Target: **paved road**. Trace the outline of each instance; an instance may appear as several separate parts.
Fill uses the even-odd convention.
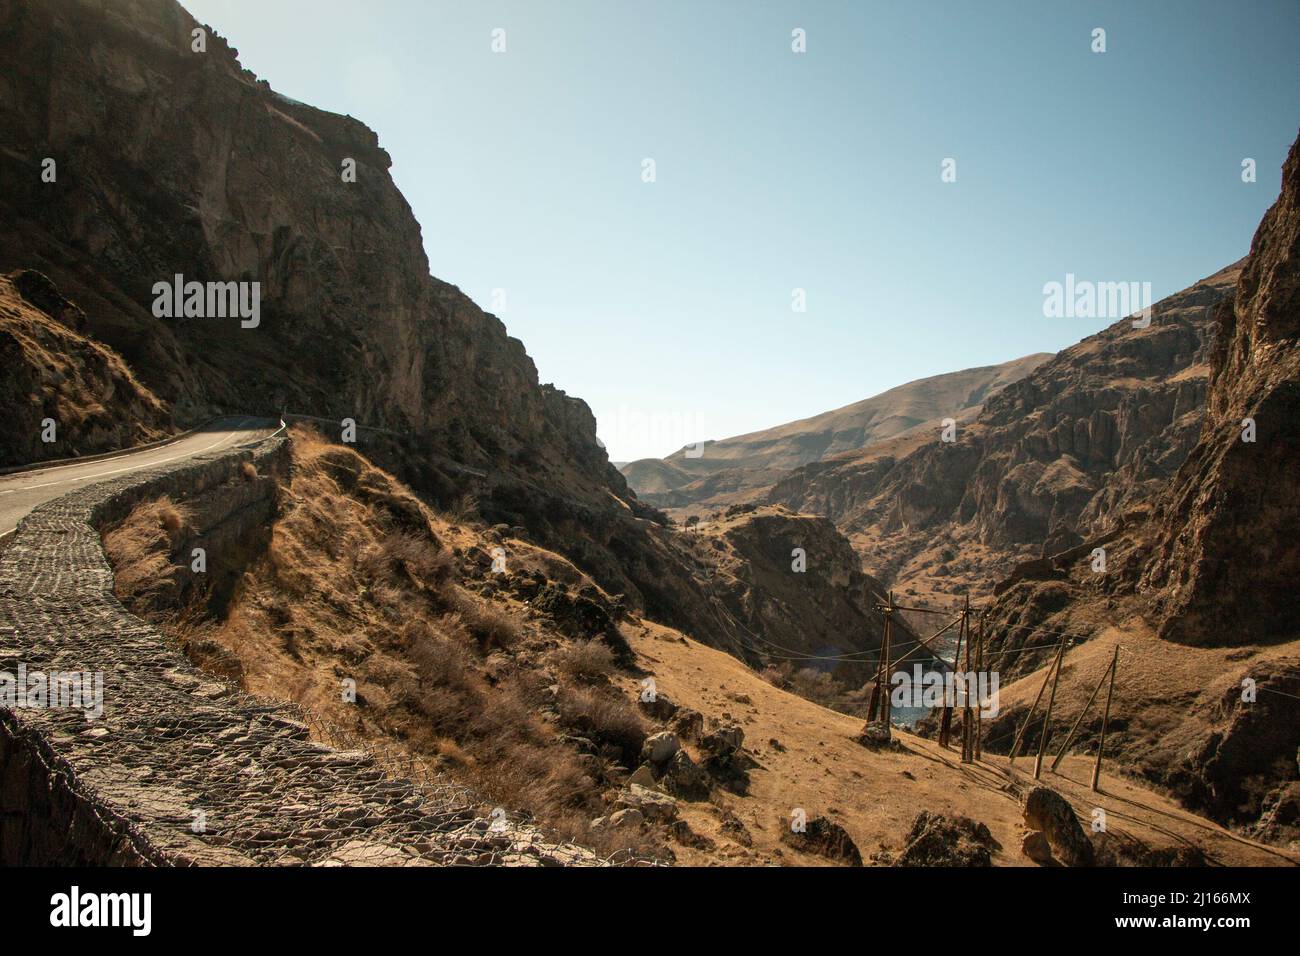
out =
[[[277,426],[264,419],[243,417],[222,419],[205,426],[202,430],[166,445],[142,451],[124,451],[118,455],[92,461],[61,464],[0,477],[0,538],[15,529],[19,521],[36,506],[70,491],[82,484],[205,453],[218,451],[271,434]]]

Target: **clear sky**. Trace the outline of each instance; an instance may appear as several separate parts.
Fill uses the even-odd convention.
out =
[[[1296,0],[1092,2],[741,2],[737,0],[456,0],[183,0],[186,9],[228,38],[246,65],[284,95],[364,120],[394,157],[393,175],[421,223],[432,271],[499,315],[535,359],[542,378],[590,403],[613,460],[665,455],[688,442],[757,430],[847,404],[915,378],[1060,349],[1110,323],[1109,319],[1045,318],[1043,285],[1071,274],[1092,281],[1149,281],[1157,300],[1245,255],[1258,220],[1277,195],[1281,163],[1300,123],[1300,4]],[[1244,158],[1257,160],[1258,182],[1242,183]],[[940,181],[945,158],[956,159],[956,182]],[[795,28],[806,30],[806,53],[791,52]],[[1096,27],[1106,29],[1106,53],[1091,51]],[[505,53],[492,52],[492,30],[505,30]],[[792,311],[793,289],[805,289],[806,312]],[[655,160],[655,183],[642,181],[646,158]],[[493,289],[505,290],[505,308],[493,309]]]

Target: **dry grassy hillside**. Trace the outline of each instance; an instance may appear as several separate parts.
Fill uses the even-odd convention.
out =
[[[854,740],[862,724],[777,688],[735,657],[702,645],[682,633],[628,614],[564,558],[481,524],[469,508],[457,515],[436,513],[359,455],[295,428],[292,477],[281,489],[280,511],[263,552],[251,556],[233,594],[220,602],[187,585],[188,568],[178,548],[197,509],[193,502],[145,502],[105,536],[119,595],[129,606],[165,625],[198,664],[263,696],[293,700],[373,746],[398,746],[481,794],[484,813],[497,806],[531,815],[560,834],[607,852],[692,864],[879,864],[917,858],[927,841],[908,833],[919,810],[972,818],[988,827],[995,865],[1021,865],[1021,785],[1006,778],[997,758],[969,767],[927,740],[900,733],[898,748],[870,751]],[[1197,847],[1215,862],[1267,864],[1292,859],[1231,836],[1132,783],[1107,777],[1106,799],[1115,823],[1097,845],[1109,862],[1179,860],[1180,848]],[[1050,783],[1074,802],[1084,821],[1092,810],[1077,765]],[[801,806],[826,840],[788,836],[786,821]],[[347,680],[355,681],[355,704],[340,693]],[[732,520],[743,538],[748,524]]]

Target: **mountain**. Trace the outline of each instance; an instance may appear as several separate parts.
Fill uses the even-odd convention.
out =
[[[1300,481],[1300,285],[1300,139],[1285,162],[1281,192],[1255,233],[1249,254],[1217,300],[1206,353],[1205,396],[1188,434],[1190,446],[1169,478],[1150,489],[1124,488],[1125,474],[1116,473],[1108,500],[1136,506],[1109,516],[1096,508],[1079,523],[1085,538],[1077,547],[1022,566],[998,585],[985,614],[985,629],[1005,677],[1024,677],[1008,688],[990,738],[1004,751],[1009,730],[1021,724],[1062,635],[1076,641],[1062,662],[1064,692],[1056,700],[1060,726],[1070,726],[1085,708],[1088,692],[1119,650],[1108,752],[1124,769],[1170,790],[1189,808],[1272,843],[1300,847],[1300,628],[1294,612],[1294,586],[1300,570]],[[1095,747],[1101,719],[1095,707],[1080,725],[1080,746]],[[1093,559],[1097,548],[1104,549],[1104,567]]]
[[[778,624],[756,603],[738,605],[728,616],[695,545],[670,528],[664,515],[638,500],[596,439],[595,418],[584,402],[540,381],[523,344],[453,285],[431,276],[418,222],[389,175],[390,157],[364,123],[285,98],[239,64],[237,50],[171,0],[50,0],[0,4],[0,52],[6,64],[0,122],[7,135],[0,156],[0,272],[16,278],[5,286],[0,345],[20,373],[0,391],[1,411],[18,440],[3,444],[4,465],[92,452],[148,440],[221,414],[314,416],[324,437],[339,441],[347,418],[358,425],[355,446],[433,505],[562,553],[625,606],[755,662],[761,659],[754,632],[806,653],[812,640],[788,622],[815,618],[839,600],[817,586],[791,592]],[[239,283],[260,304],[257,317],[160,318],[158,284],[169,290],[179,274],[185,283]],[[837,649],[853,653],[875,645],[879,629],[843,628]],[[41,421],[57,418],[58,442],[40,444]],[[827,564],[844,542],[826,523]],[[858,602],[863,622],[879,619],[876,610]],[[43,347],[62,352],[58,362],[44,362]]]
[[[1062,351],[989,398],[969,422],[959,424],[955,442],[943,441],[938,424],[836,459],[807,464],[778,481],[763,500],[801,511],[824,514],[851,537],[870,571],[904,592],[951,600],[956,593],[988,591],[1015,563],[1063,550],[1120,522],[1166,484],[1194,446],[1206,397],[1214,311],[1230,293],[1240,271],[1239,262],[1154,305],[1150,326],[1136,329],[1128,318]]]
[[[858,402],[805,419],[755,432],[678,450],[665,459],[643,459],[621,466],[624,476],[644,501],[665,508],[707,507],[735,503],[735,493],[769,487],[785,472],[811,462],[832,458],[911,430],[924,423],[948,417],[960,418],[1011,383],[1022,378],[1051,357],[1050,353],[1038,353],[1001,364],[976,368],[919,379]]]

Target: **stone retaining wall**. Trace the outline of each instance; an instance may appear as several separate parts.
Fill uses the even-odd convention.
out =
[[[96,719],[69,707],[0,708],[0,864],[217,865],[281,865],[578,864],[597,862],[587,850],[548,842],[531,826],[477,818],[464,792],[450,783],[414,785],[387,772],[366,751],[334,749],[311,740],[308,727],[291,707],[250,696],[194,668],[169,637],[127,612],[112,594],[112,573],[101,547],[99,528],[126,515],[137,502],[166,494],[179,502],[216,489],[229,510],[257,507],[249,494],[274,495],[274,481],[248,482],[244,491],[219,493],[250,460],[263,476],[288,468],[288,439],[275,437],[252,448],[198,457],[91,485],[41,506],[24,519],[0,559],[0,672],[103,672],[103,714]],[[205,524],[221,524],[208,495]]]

